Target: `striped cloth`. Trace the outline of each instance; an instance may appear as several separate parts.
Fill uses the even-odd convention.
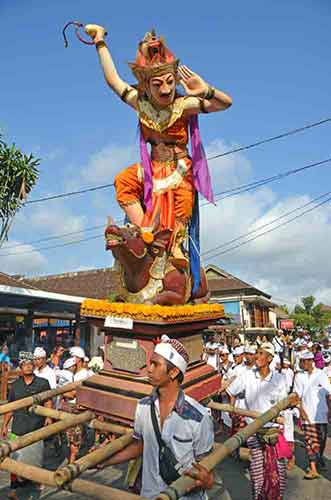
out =
[[[304,423],[302,425],[305,437],[306,447],[309,462],[317,462],[323,454],[325,446],[327,434],[327,424],[310,424]]]
[[[254,435],[247,439],[247,445],[251,453],[250,472],[252,488],[252,496],[253,500],[282,500],[285,491],[287,479],[287,467],[285,459],[278,459],[276,453],[275,446],[266,445],[255,435]]]

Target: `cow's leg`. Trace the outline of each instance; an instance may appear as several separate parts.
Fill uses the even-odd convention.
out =
[[[164,305],[184,305],[185,299],[185,298],[184,294],[169,290],[166,290],[156,295],[152,301],[153,304]]]

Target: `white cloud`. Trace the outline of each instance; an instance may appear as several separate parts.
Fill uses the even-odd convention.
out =
[[[6,243],[1,247],[0,260],[1,271],[10,274],[21,274],[26,275],[41,274],[46,270],[48,262],[46,257],[38,251],[34,251],[34,246],[27,244],[23,244],[18,241],[11,241],[10,243]]]
[[[304,216],[237,249],[233,249],[213,259],[204,258],[205,263],[212,262],[219,265],[243,280],[272,295],[277,302],[287,302],[292,305],[300,301],[301,296],[314,295],[319,302],[331,303],[331,270],[328,265],[331,236],[330,225],[331,207],[327,204]],[[201,208],[202,252],[223,244],[247,232],[269,223],[274,219],[312,200],[309,195],[280,197],[268,187],[235,197],[226,198],[215,207],[211,205]],[[235,186],[245,182],[251,173],[250,163],[242,157],[233,154],[232,162],[225,165],[221,163],[218,168],[219,176],[226,183],[236,181]],[[244,238],[229,245],[219,248],[220,253],[248,239]],[[270,224],[262,230],[252,234],[251,237],[273,228],[276,224]],[[289,218],[283,218],[277,224],[284,222]],[[289,217],[297,215],[302,211],[297,211]],[[222,144],[220,151],[225,150]]]
[[[112,183],[116,174],[133,163],[139,161],[139,154],[137,146],[130,146],[124,147],[113,145],[109,145],[98,152],[92,155],[88,163],[81,171],[80,179],[89,185],[96,185],[102,183]]]

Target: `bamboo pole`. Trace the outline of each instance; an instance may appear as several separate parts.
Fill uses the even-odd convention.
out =
[[[94,451],[82,457],[78,460],[55,471],[54,478],[57,486],[62,487],[66,483],[74,479],[88,469],[94,467],[98,464],[101,463],[131,443],[133,439],[132,434],[132,431],[111,442],[103,447],[101,447]]]
[[[58,395],[75,390],[82,384],[82,380],[77,382],[74,382],[58,388],[46,391],[24,398],[5,404],[0,406],[0,415],[14,411],[20,409],[28,407],[34,404],[40,404],[45,401],[49,400]]]
[[[123,500],[124,497],[127,500],[146,500],[141,497],[131,493],[89,481],[80,479],[76,479],[67,487],[71,492],[80,494],[89,498],[94,498],[100,500]],[[19,471],[20,476],[38,483],[44,484],[53,488],[57,488],[54,478],[54,473],[44,469],[16,461],[6,457],[0,465],[0,469],[15,474]]]
[[[88,425],[90,428],[105,432],[117,434],[124,434],[130,431],[130,429],[123,426],[107,422],[99,421],[96,417],[90,421]],[[67,418],[72,415],[68,412],[56,410],[37,405],[38,406],[32,406],[29,411],[41,416],[48,417],[57,420],[63,420]]]
[[[215,468],[217,464],[222,461],[235,450],[241,446],[248,438],[256,433],[259,429],[272,420],[283,410],[298,403],[298,399],[296,394],[292,394],[280,401],[258,417],[251,423],[216,448],[216,449],[199,463],[208,469],[209,471]],[[178,480],[174,481],[164,492],[155,497],[155,500],[176,500],[187,493],[187,491],[195,485],[194,479],[187,476],[181,476]]]
[[[94,418],[94,413],[87,411],[78,415],[72,415],[66,419],[47,426],[18,437],[13,441],[5,441],[0,444],[0,460],[6,457],[11,453],[17,450],[28,446],[38,441],[43,440],[51,435],[56,434],[78,424],[86,422]]]
[[[254,411],[250,411],[242,408],[238,408],[233,406],[229,404],[224,404],[211,401],[207,406],[208,408],[220,411],[228,412],[247,417],[256,418],[260,416],[261,416],[261,412]],[[280,417],[281,418],[276,418],[275,421],[279,423],[283,423],[284,422],[282,418]]]

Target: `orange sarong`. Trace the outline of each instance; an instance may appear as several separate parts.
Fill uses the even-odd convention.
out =
[[[174,188],[170,188],[160,192],[153,192],[152,201],[152,210],[146,212],[142,224],[145,227],[152,226],[155,220],[160,217],[160,229],[175,229],[175,219],[185,224],[190,220],[192,213],[195,193],[192,174],[191,161],[188,157],[184,159],[187,170],[180,183]],[[119,173],[115,178],[115,186],[118,203],[123,207],[136,203],[142,203],[144,194],[142,170],[140,164],[136,163],[128,167]],[[175,161],[169,162],[161,162],[153,160],[152,163],[153,179],[158,180],[163,180],[176,171],[177,164]]]

